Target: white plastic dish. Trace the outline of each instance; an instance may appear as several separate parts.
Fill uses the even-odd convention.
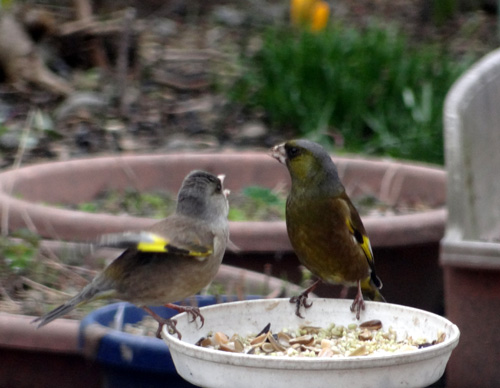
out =
[[[294,313],[295,305],[289,303],[288,299],[265,299],[222,304],[201,308],[206,323],[202,329],[190,321],[185,313],[176,316],[178,329],[182,334],[182,341],[164,329],[162,335],[169,348],[178,373],[185,379],[198,386],[210,388],[253,388],[354,387],[358,388],[391,387],[425,387],[437,381],[443,374],[452,350],[458,345],[459,329],[447,319],[425,311],[403,306],[385,303],[366,302],[366,309],[362,312],[360,321],[349,311],[352,301],[344,299],[330,299],[314,298],[312,307],[304,312],[305,319],[298,318]],[[204,348],[194,345],[199,339],[211,332],[221,331],[230,336],[235,333],[242,335],[260,332],[268,322],[275,333],[283,328],[296,328],[302,325],[327,327],[331,323],[346,325],[379,318],[386,331],[390,325],[398,332],[398,339],[410,335],[414,338],[423,337],[430,341],[436,339],[439,332],[445,332],[446,338],[442,343],[413,351],[387,355],[374,355],[340,358],[323,358],[260,356],[226,352]]]

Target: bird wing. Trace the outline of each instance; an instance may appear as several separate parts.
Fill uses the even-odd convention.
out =
[[[369,278],[378,289],[382,288],[383,284],[376,274],[375,267],[374,257],[370,242],[358,212],[345,192],[341,195],[341,199],[347,203],[349,210],[349,215],[346,219],[346,224],[350,232],[363,251],[369,265],[371,272]]]
[[[148,231],[131,232],[103,235],[99,241],[98,245],[102,247],[108,247],[128,249],[134,249],[140,252],[149,253],[170,253],[179,256],[202,258],[209,256],[213,253],[213,234],[200,225],[192,225],[188,228],[184,226],[182,222],[165,222],[166,220],[155,225]]]
[[[172,263],[179,260],[194,259],[200,261],[204,261],[212,255],[215,250],[214,235],[205,223],[201,221],[194,222],[181,216],[173,215],[151,226],[148,230],[137,232],[131,232],[105,235],[100,240],[100,246],[112,247],[126,249],[123,253],[112,262],[104,271],[102,276],[98,275],[94,280],[100,290],[121,288],[120,284],[126,284],[128,280],[123,278],[123,274],[129,274],[139,271],[143,271],[147,268],[152,268],[151,263],[157,262]]]
[[[347,194],[343,193],[341,199],[347,203],[349,210],[349,214],[346,220],[346,224],[350,232],[355,240],[359,245],[363,252],[366,258],[372,272],[376,271],[375,270],[374,257],[370,242],[363,225],[359,214],[352,203]]]

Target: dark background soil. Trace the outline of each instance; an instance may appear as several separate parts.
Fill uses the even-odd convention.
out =
[[[186,150],[222,151],[237,148],[266,148],[294,134],[269,131],[261,114],[250,114],[227,102],[221,91],[242,69],[237,57],[241,50],[253,51],[260,45],[257,32],[269,23],[287,23],[288,1],[255,0],[242,2],[226,1],[205,1],[159,0],[114,2],[109,0],[93,2],[93,13],[99,19],[112,19],[127,6],[136,10],[135,18],[127,30],[131,34],[127,77],[118,76],[116,57],[118,48],[127,28],[117,34],[98,37],[98,44],[106,58],[96,61],[92,55],[97,39],[84,34],[61,38],[50,34],[40,41],[39,48],[53,71],[68,80],[76,91],[72,96],[62,97],[30,84],[21,87],[4,82],[0,84],[0,167],[114,153],[152,153]],[[478,57],[497,47],[499,42],[495,1],[456,0],[456,9],[448,14],[436,11],[436,0],[331,0],[332,19],[340,19],[361,28],[374,18],[401,27],[415,45],[423,42],[446,45],[457,57],[472,54]],[[65,1],[35,1],[28,4],[52,12],[56,24],[71,20],[75,14],[71,2]]]

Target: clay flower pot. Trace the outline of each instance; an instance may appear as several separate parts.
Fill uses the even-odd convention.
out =
[[[101,373],[100,366],[94,363],[86,362],[78,346],[78,321],[66,319],[57,320],[43,330],[36,330],[31,321],[36,317],[4,313],[0,313],[0,365],[0,387],[55,387],[96,388],[101,386]]]
[[[460,344],[455,353],[451,358],[447,372],[447,382],[453,387],[468,387],[472,386],[489,387],[497,387],[500,380],[500,371],[498,367],[498,358],[500,342],[497,332],[500,310],[500,249],[499,244],[476,243],[462,244],[456,246],[443,241],[443,255],[441,261],[444,268],[444,283],[446,316],[458,326],[462,334]]]
[[[462,333],[461,344],[450,360],[447,379],[452,387],[498,387],[500,380],[499,356],[500,338],[497,334],[500,312],[500,197],[499,174],[500,156],[498,152],[500,120],[500,50],[497,49],[480,60],[465,73],[451,88],[446,99],[444,111],[446,163],[450,179],[449,184],[447,205],[449,213],[445,237],[442,241],[441,261],[444,273],[446,315],[458,325]]]
[[[163,189],[176,192],[186,174],[194,169],[203,169],[219,174],[226,174],[225,185],[234,192],[250,185],[258,185],[271,188],[289,186],[289,176],[285,168],[263,152],[240,152],[211,154],[180,154],[109,157],[42,164],[0,173],[0,210],[4,226],[11,230],[26,227],[34,229],[45,238],[76,241],[88,240],[100,234],[140,228],[150,225],[154,220],[136,217],[86,213],[58,208],[52,205],[61,203],[74,204],[92,200],[103,190],[134,188],[142,191]],[[388,204],[404,204],[425,203],[438,209],[404,215],[372,216],[363,219],[372,243],[379,275],[384,282],[384,294],[388,301],[442,313],[442,276],[438,265],[439,242],[443,234],[446,212],[441,206],[445,203],[446,176],[443,170],[431,167],[390,161],[335,157],[341,177],[351,196],[372,194]],[[261,272],[266,264],[272,264],[272,275],[298,283],[302,275],[288,239],[285,222],[231,222],[231,238],[242,251],[238,254],[227,252],[225,258],[226,263]],[[338,296],[338,288],[324,286],[316,293],[321,296]]]

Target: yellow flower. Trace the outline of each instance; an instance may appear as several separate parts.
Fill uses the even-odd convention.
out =
[[[304,26],[310,28],[313,32],[319,31],[325,28],[329,17],[329,6],[325,1],[315,0],[291,0],[290,17],[292,24],[298,26]]]
[[[326,26],[329,18],[329,11],[330,13],[329,5],[324,1],[315,2],[312,12],[311,31],[315,32],[323,30]]]
[[[317,0],[291,0],[291,6],[290,15],[292,24],[300,26],[308,24],[311,18],[311,12],[313,7]]]

